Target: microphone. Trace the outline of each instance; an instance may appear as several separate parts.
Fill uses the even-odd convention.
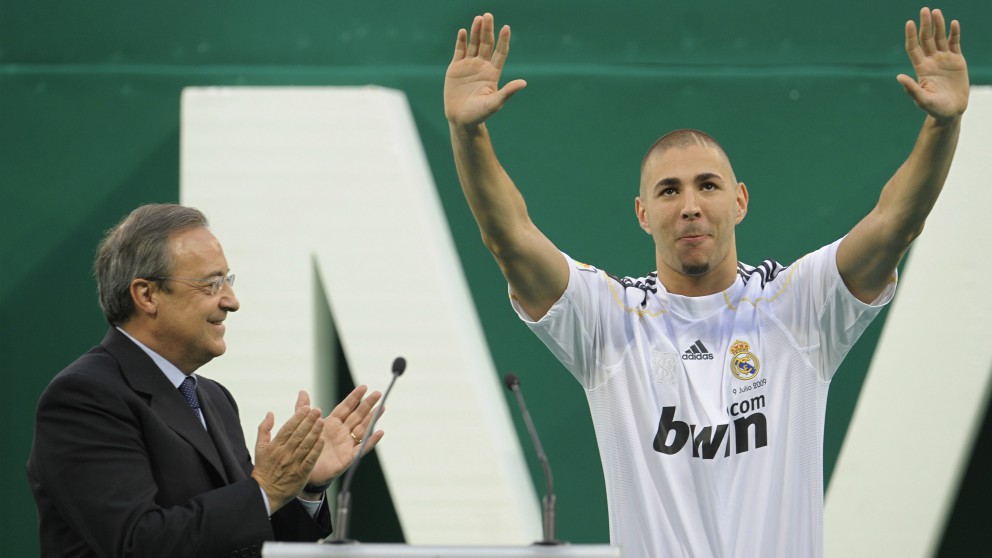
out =
[[[543,540],[533,543],[537,545],[550,546],[563,544],[563,541],[558,541],[555,537],[556,498],[554,493],[552,475],[549,463],[539,439],[537,432],[527,408],[521,391],[519,378],[514,373],[507,373],[504,377],[504,382],[507,388],[515,394],[523,418],[544,473],[546,484],[546,493],[542,500]]]
[[[336,544],[352,543],[357,542],[347,538],[350,516],[350,486],[355,473],[365,452],[365,448],[378,420],[383,412],[384,404],[396,380],[406,370],[406,359],[398,356],[392,363],[392,379],[377,407],[359,446],[358,451],[353,460],[342,483],[337,499],[337,509],[336,520],[334,528],[333,539],[329,541],[325,539],[321,541]]]

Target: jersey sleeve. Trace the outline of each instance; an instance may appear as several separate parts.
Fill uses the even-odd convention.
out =
[[[764,295],[770,300],[774,319],[780,322],[781,326],[792,335],[797,346],[805,350],[824,381],[829,381],[846,355],[880,311],[895,295],[896,275],[884,290],[871,304],[864,304],[851,293],[842,280],[836,262],[836,251],[842,239],[800,258],[781,273],[766,287]]]
[[[606,380],[609,367],[617,362],[629,345],[622,322],[610,319],[616,307],[623,307],[624,289],[604,272],[590,265],[577,261],[562,252],[569,268],[569,280],[565,291],[559,299],[543,317],[536,321],[529,316],[510,292],[511,304],[518,315],[586,389],[592,389]]]

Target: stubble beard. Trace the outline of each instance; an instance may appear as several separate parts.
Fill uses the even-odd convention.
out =
[[[682,263],[682,271],[684,275],[696,277],[704,275],[710,271],[710,266],[708,263],[690,264]]]

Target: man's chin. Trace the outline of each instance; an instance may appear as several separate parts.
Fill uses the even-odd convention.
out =
[[[226,352],[226,342],[222,339],[214,343],[211,348],[209,357],[211,360],[222,355]]]
[[[710,264],[703,262],[705,263],[682,263],[682,273],[688,276],[693,276],[693,277],[705,275],[710,271]]]

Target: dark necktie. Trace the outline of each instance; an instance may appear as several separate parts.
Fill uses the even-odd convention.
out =
[[[198,420],[202,423],[202,418],[199,401],[196,392],[196,379],[190,376],[187,376],[180,385],[179,389],[196,415]]]

